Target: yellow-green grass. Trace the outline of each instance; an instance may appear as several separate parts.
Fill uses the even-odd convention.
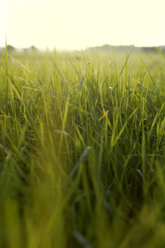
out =
[[[18,52],[10,53],[6,51],[0,54],[0,86],[1,90],[0,105],[0,247],[11,248],[68,248],[81,247],[92,248],[165,247],[165,132],[165,56],[160,53],[154,54],[122,53],[94,54],[87,52],[67,53],[48,52],[43,53],[35,52],[28,53]]]

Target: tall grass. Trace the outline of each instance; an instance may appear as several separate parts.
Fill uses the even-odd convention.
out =
[[[164,216],[165,202],[165,116],[165,60],[162,54],[112,54],[102,55],[83,52],[76,54],[49,52],[43,54],[35,52],[10,54],[6,51],[0,54],[0,85],[1,89],[0,106],[0,233],[0,247],[13,248],[45,248],[84,247],[88,248],[135,247],[165,247],[165,220]]]

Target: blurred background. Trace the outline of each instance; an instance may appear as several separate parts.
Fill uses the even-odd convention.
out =
[[[165,21],[165,17],[164,13],[165,7],[165,0],[23,0],[1,0],[0,7],[0,47],[4,46],[6,39],[7,43],[19,48],[29,47],[33,45],[41,49],[50,48],[74,50],[72,49],[84,49],[88,47],[107,44],[116,45],[154,46],[165,45],[165,39],[164,31]]]

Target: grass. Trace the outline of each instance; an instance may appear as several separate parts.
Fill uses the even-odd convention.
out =
[[[44,54],[35,52],[27,53],[10,53],[6,51],[0,54],[0,85],[1,89],[0,106],[0,233],[0,247],[11,248],[66,248],[82,247],[89,248],[164,247],[165,243],[165,136],[165,59],[163,54],[114,54],[66,53],[48,52]]]

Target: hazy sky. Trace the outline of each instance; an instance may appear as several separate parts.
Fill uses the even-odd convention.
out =
[[[106,43],[114,45],[127,45],[132,44],[140,46],[165,45],[165,0],[0,0],[0,48],[5,42],[5,37],[7,37],[7,41],[8,43],[20,48],[34,45],[40,48],[51,48],[55,47],[58,49],[79,49],[91,46],[102,45]]]

